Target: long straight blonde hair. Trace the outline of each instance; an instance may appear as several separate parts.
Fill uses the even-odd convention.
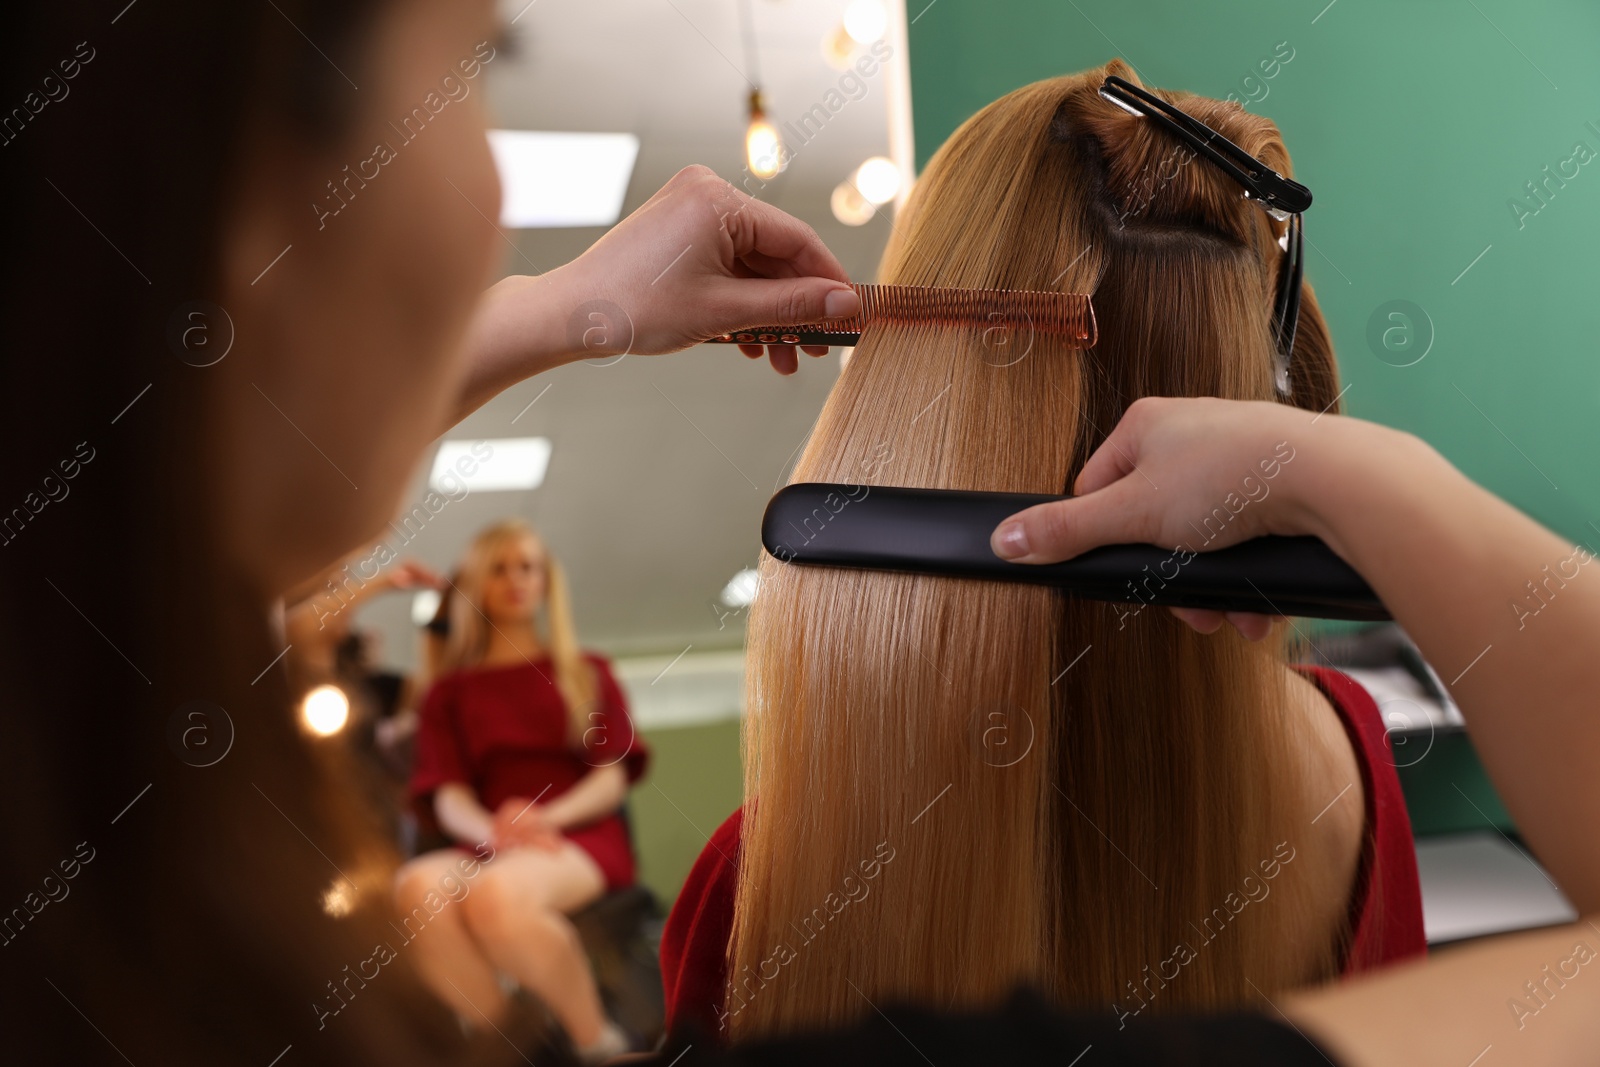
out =
[[[594,709],[598,683],[591,664],[584,658],[572,618],[565,572],[535,529],[523,519],[509,518],[493,524],[479,532],[470,545],[459,568],[449,606],[449,631],[439,663],[440,673],[471,669],[481,664],[489,646],[489,621],[483,609],[483,590],[497,554],[507,543],[527,539],[538,545],[545,561],[544,623],[539,636],[549,650],[557,687],[567,707],[570,739],[578,740],[592,723],[587,718]]]
[[[1222,1005],[1335,972],[1344,934],[1330,929],[1325,951],[1290,959],[1280,946],[1310,910],[1315,888],[1297,873],[1282,811],[1302,726],[1290,720],[1282,627],[1263,649],[1231,632],[1202,637],[1160,609],[1079,601],[1047,588],[926,576],[787,566],[765,556],[747,633],[746,801],[724,1020],[733,1039],[853,1019],[894,998],[956,1008],[987,1003],[1028,980],[1063,1002],[1118,1011]],[[1029,85],[988,106],[958,129],[932,159],[896,226],[879,277],[889,283],[1090,292],[1101,324],[1098,346],[1081,352],[1052,337],[892,325],[868,329],[826,403],[791,480],[1061,494],[1132,399],[1147,394],[1272,398],[1270,309],[1281,231],[1234,183],[1154,128],[1097,97],[1105,74],[1136,75],[1115,60],[1107,68]],[[1334,403],[1337,376],[1324,323],[1307,288],[1295,347],[1294,402],[1316,410]],[[1169,92],[1164,95],[1285,174],[1290,164],[1274,124],[1230,104]],[[1279,904],[1244,906],[1268,880]]]

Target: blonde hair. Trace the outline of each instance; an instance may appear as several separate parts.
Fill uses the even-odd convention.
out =
[[[1126,1012],[1227,1004],[1336,971],[1344,932],[1332,929],[1311,960],[1281,951],[1318,892],[1293,864],[1284,806],[1303,725],[1290,720],[1283,630],[1259,649],[1231,632],[1202,637],[1160,609],[1077,601],[1046,587],[784,565],[766,555],[747,636],[746,804],[725,1004],[733,1039],[853,1019],[894,998],[947,1007],[979,1006],[1030,980],[1061,1001]],[[881,282],[1091,292],[1101,327],[1097,348],[1081,352],[1052,337],[1001,336],[930,325],[869,328],[826,403],[791,480],[1024,492],[1067,492],[1083,461],[1136,396],[1152,394],[1272,399],[1270,306],[1280,227],[1204,160],[1184,161],[1176,142],[1097,97],[1105,74],[1136,75],[1117,61],[1106,68],[1029,85],[991,104],[959,128],[928,164],[884,254]],[[1295,349],[1294,402],[1316,409],[1334,403],[1337,377],[1323,319],[1307,287]],[[1286,174],[1290,164],[1273,123],[1230,104],[1168,92],[1162,94]],[[1270,876],[1281,903],[1234,911],[1230,903]]]
[[[483,610],[483,589],[497,554],[507,543],[527,539],[541,547],[545,569],[544,626],[539,636],[548,649],[554,669],[555,684],[567,707],[570,738],[576,743],[591,724],[588,719],[596,701],[598,683],[591,665],[583,656],[572,619],[565,572],[533,527],[524,520],[513,518],[500,521],[480,531],[465,553],[449,601],[449,630],[438,664],[438,674],[471,669],[481,664],[489,646],[489,621]]]

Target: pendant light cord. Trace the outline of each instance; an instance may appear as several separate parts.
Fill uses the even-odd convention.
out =
[[[737,0],[739,9],[748,80],[759,89],[762,84],[760,76],[757,48],[755,44],[751,0]]]

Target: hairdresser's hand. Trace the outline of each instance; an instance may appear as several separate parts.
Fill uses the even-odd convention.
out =
[[[1073,488],[1074,499],[1032,507],[1005,520],[992,535],[991,544],[997,555],[1023,563],[1048,563],[1067,559],[1100,545],[1138,542],[1205,552],[1267,534],[1316,534],[1314,519],[1297,498],[1294,460],[1297,444],[1305,445],[1314,413],[1276,403],[1231,401],[1208,398],[1144,398],[1136,401],[1086,463]],[[1253,641],[1268,634],[1271,617],[1246,613],[1173,608],[1173,613],[1201,632],[1213,632],[1227,620]]]
[[[542,370],[573,360],[670,353],[720,334],[756,325],[790,325],[858,314],[860,303],[843,268],[808,225],[741,191],[704,166],[684,168],[659,191],[573,262],[535,277],[510,277],[489,289],[469,329],[467,378],[456,419],[508,386]],[[773,345],[766,352],[778,373],[793,374],[799,363],[794,345]],[[740,347],[749,357],[761,356],[760,345]],[[826,355],[827,347],[807,346],[809,355]]]
[[[808,225],[751,196],[701,165],[680,170],[662,189],[569,266],[579,298],[613,300],[631,321],[633,353],[653,354],[678,350],[708,337],[749,326],[799,324],[856,314],[860,306],[843,268]],[[795,345],[773,345],[767,353],[779,373],[793,373],[797,364]],[[625,337],[598,339],[593,333],[582,354],[629,350]],[[760,357],[763,346],[741,346],[747,355]],[[591,324],[584,319],[575,337],[581,343]],[[824,346],[805,349],[814,356],[827,353]]]

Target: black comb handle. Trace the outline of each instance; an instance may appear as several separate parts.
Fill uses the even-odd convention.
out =
[[[895,571],[1052,585],[1082,599],[1349,620],[1385,620],[1391,617],[1372,589],[1353,569],[1317,538],[1266,536],[1215,551],[1193,551],[1198,543],[1174,551],[1151,545],[1106,545],[1059,564],[1015,564],[993,555],[988,538],[1001,521],[1027,506],[1066,498],[1047,494],[994,493],[828,483],[795,483],[777,492],[768,504],[762,524],[762,546],[777,559],[794,563]]]

